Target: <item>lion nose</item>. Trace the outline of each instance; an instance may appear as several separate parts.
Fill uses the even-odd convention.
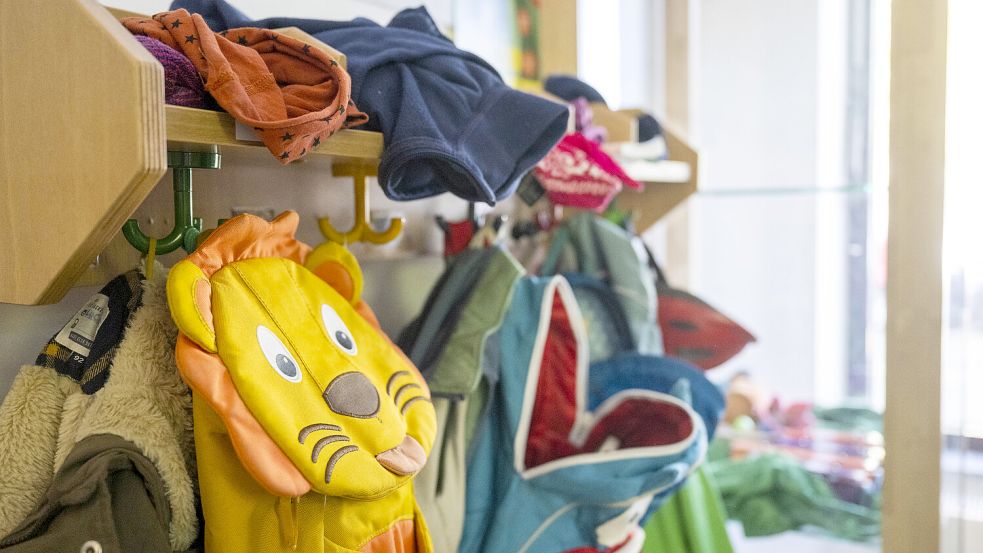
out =
[[[362,374],[358,372],[348,372],[340,375],[331,381],[323,393],[323,397],[329,408],[337,414],[358,418],[369,418],[374,416],[379,412],[380,400],[379,395],[374,385]]]

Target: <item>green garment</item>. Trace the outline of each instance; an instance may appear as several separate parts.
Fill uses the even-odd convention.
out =
[[[424,469],[415,477],[414,492],[421,511],[428,523],[435,551],[456,551],[464,527],[467,448],[484,410],[489,372],[497,371],[496,335],[510,303],[516,283],[524,271],[509,253],[499,247],[481,250],[469,250],[457,255],[430,295],[423,312],[400,337],[400,344],[425,376],[432,394],[438,423],[434,445]]]
[[[843,407],[823,408],[817,407],[813,409],[818,427],[844,431],[863,432],[883,432],[883,416],[879,413],[866,408],[842,406]]]
[[[448,266],[430,292],[422,311],[400,334],[397,343],[424,373],[433,392],[439,393],[440,386],[433,381],[433,368],[443,351],[443,347],[454,328],[461,311],[461,306],[471,298],[481,276],[490,259],[496,256],[496,248],[468,249],[449,259]],[[470,376],[471,372],[465,373]]]
[[[434,551],[456,551],[463,530],[465,514],[466,446],[464,438],[464,426],[467,400],[456,400],[440,397],[432,397],[438,423],[437,434],[425,468],[414,479],[414,493],[421,511],[430,530]]]
[[[548,255],[541,269],[541,275],[569,273],[580,273],[607,283],[616,295],[628,321],[636,348],[640,353],[658,355],[663,354],[663,342],[660,328],[657,322],[657,293],[655,287],[655,276],[644,259],[640,239],[607,220],[590,213],[581,213],[571,218],[555,231]]]
[[[708,463],[707,467],[716,479],[729,516],[742,522],[746,536],[767,536],[807,526],[818,527],[837,537],[860,541],[880,535],[880,513],[876,510],[846,502],[838,498],[823,477],[808,471],[796,461],[780,454],[764,454],[756,457],[738,460],[724,460]]]
[[[452,280],[430,293],[437,295],[433,308],[424,313],[423,331],[417,336],[417,343],[422,345],[421,356],[435,349],[433,363],[418,363],[434,396],[452,399],[468,399],[459,406],[466,413],[463,429],[466,445],[472,442],[485,407],[489,379],[497,379],[497,332],[510,305],[515,286],[525,272],[511,254],[501,248],[490,248],[483,251],[480,263],[456,268],[452,277],[464,270],[478,277],[467,290],[454,290]],[[434,336],[437,332],[448,333],[445,341],[440,344]],[[411,354],[415,363],[419,355]]]
[[[642,553],[734,553],[725,527],[726,515],[718,491],[712,477],[705,468],[701,467],[691,475],[688,481],[678,492],[662,505],[645,527],[646,537]]]
[[[168,534],[171,515],[163,481],[155,467],[134,445],[115,435],[101,434],[85,438],[76,445],[53,480],[36,511],[0,543],[0,551],[7,553],[74,553],[87,550],[105,553],[169,553],[171,549]]]

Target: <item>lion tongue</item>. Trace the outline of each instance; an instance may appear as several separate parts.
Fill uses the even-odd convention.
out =
[[[412,475],[420,471],[424,466],[426,459],[426,453],[420,444],[408,434],[399,445],[376,456],[377,461],[384,467],[390,471],[398,475]]]

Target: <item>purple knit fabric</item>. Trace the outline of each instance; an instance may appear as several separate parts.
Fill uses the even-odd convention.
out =
[[[603,127],[593,124],[593,111],[588,101],[585,97],[579,97],[569,102],[574,106],[575,112],[575,121],[576,129],[588,139],[594,142],[603,143],[607,138],[607,129]]]
[[[208,108],[207,96],[201,79],[193,63],[181,53],[156,39],[144,36],[136,35],[134,37],[164,66],[165,86],[165,102],[168,104],[196,108]]]

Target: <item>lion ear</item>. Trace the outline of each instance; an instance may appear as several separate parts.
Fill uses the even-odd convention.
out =
[[[326,282],[353,305],[358,303],[361,297],[363,286],[363,277],[362,272],[354,255],[342,245],[329,241],[317,246],[307,257],[304,265],[317,276]]]
[[[167,295],[171,314],[179,330],[190,339],[208,352],[215,353],[217,350],[211,300],[211,285],[201,268],[189,261],[185,260],[178,263],[170,270],[167,281]]]

